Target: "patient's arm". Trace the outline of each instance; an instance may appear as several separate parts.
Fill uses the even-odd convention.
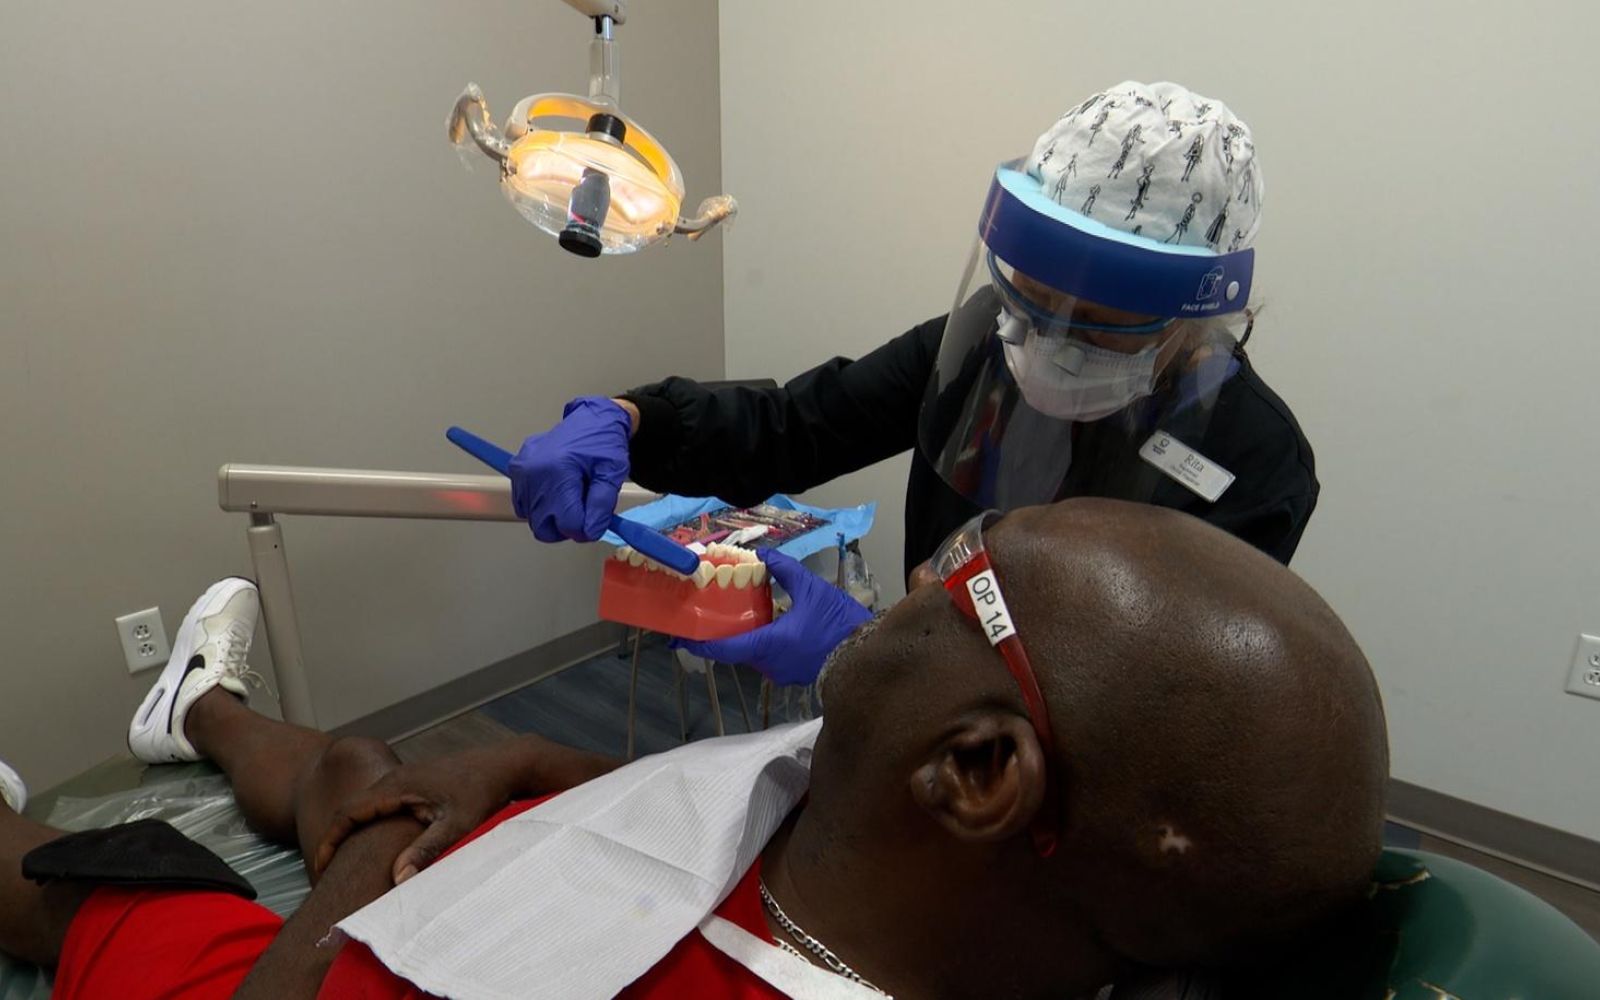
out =
[[[332,926],[391,889],[390,859],[417,836],[419,826],[409,816],[384,819],[353,833],[311,892],[250,971],[234,996],[234,1000],[312,1000],[319,995],[324,979],[340,948],[329,940]]]
[[[399,766],[364,791],[352,796],[335,812],[312,866],[319,872],[326,868],[341,843],[354,831],[383,817],[407,814],[426,824],[426,829],[398,855],[393,864],[393,879],[397,884],[423,868],[512,800],[531,798],[565,790],[619,767],[621,760],[564,746],[531,734],[432,760]]]

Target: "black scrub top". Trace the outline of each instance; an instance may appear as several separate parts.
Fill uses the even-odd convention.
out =
[[[710,389],[678,376],[623,394],[642,412],[639,429],[630,446],[631,479],[651,490],[691,496],[715,496],[737,506],[755,505],[775,493],[798,493],[910,449],[914,452],[907,486],[904,559],[907,574],[980,508],[948,486],[916,447],[920,410],[947,319],[941,315],[918,326],[859,359],[834,358],[777,388],[726,387]],[[1150,401],[1130,414],[1079,426],[1074,459],[1061,495],[1134,498],[1187,512],[1232,533],[1286,564],[1294,552],[1319,497],[1312,450],[1288,406],[1258,377],[1242,348],[1235,349],[1236,372],[1218,389],[1215,403],[1203,414]],[[1215,503],[1207,501],[1141,459],[1137,452],[1158,426],[1237,477]]]

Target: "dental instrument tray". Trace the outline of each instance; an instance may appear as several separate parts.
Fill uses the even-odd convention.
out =
[[[831,521],[807,511],[781,507],[771,503],[764,503],[751,507],[737,508],[730,505],[691,516],[662,532],[681,545],[702,544],[723,541],[756,549],[777,548],[805,534],[827,526]]]

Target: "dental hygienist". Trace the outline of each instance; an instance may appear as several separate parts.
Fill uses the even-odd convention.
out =
[[[512,467],[515,508],[542,541],[599,539],[623,483],[628,477],[653,490],[754,504],[777,492],[795,493],[914,448],[906,499],[905,564],[908,575],[951,533],[985,508],[1006,510],[1072,496],[1109,496],[1179,509],[1211,522],[1286,563],[1295,550],[1319,496],[1312,451],[1289,408],[1258,376],[1243,348],[1254,322],[1249,303],[1264,184],[1250,130],[1225,105],[1171,83],[1124,82],[1074,106],[1038,139],[1029,157],[997,168],[982,208],[976,242],[949,315],[931,319],[857,360],[834,358],[776,389],[709,388],[676,376],[611,398],[577,398],[554,429],[526,439]],[[800,679],[860,620],[825,589],[801,585],[794,611],[763,631],[698,648],[703,654]],[[763,663],[805,639],[804,662]],[[802,570],[769,560],[787,590]]]

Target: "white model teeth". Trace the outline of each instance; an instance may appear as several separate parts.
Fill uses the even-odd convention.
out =
[[[702,589],[714,583],[719,587],[740,589],[763,586],[767,579],[767,568],[753,551],[735,546],[714,543],[705,547],[704,556],[693,574],[687,576],[648,557],[629,546],[618,547],[612,555],[617,561],[652,572],[661,571],[675,579],[693,582],[696,587]]]
[[[760,562],[754,551],[742,547],[720,543],[713,543],[706,548],[705,554],[708,558],[734,564],[751,563]]]
[[[690,577],[668,566],[661,565],[660,568],[665,574],[677,580],[688,580]]]

